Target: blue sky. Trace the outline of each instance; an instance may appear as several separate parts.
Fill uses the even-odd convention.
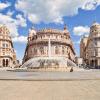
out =
[[[38,29],[47,28],[52,28],[63,29],[64,24],[67,24],[68,29],[70,33],[72,40],[74,44],[75,50],[77,55],[79,55],[79,42],[81,38],[84,34],[89,34],[89,28],[92,24],[95,21],[99,23],[100,23],[100,0],[59,0],[0,0],[0,24],[5,24],[10,30],[13,42],[14,42],[14,47],[16,51],[17,55],[17,57],[20,61],[23,58],[26,45],[26,42],[29,28],[33,27],[38,30]]]

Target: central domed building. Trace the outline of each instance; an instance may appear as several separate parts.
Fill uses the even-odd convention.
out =
[[[57,70],[57,69],[61,70],[65,70],[72,67],[76,67],[75,60],[75,53],[72,41],[70,35],[70,34],[66,26],[67,25],[65,25],[63,30],[53,29],[45,29],[39,30],[37,31],[33,29],[33,28],[29,30],[28,40],[24,56],[23,60],[23,64],[22,67],[25,67],[30,69],[45,70],[43,69],[48,70]]]

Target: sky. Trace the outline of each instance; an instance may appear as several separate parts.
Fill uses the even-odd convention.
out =
[[[14,45],[15,51],[16,51],[17,59],[19,59],[21,62],[24,55],[25,47],[26,47],[27,39],[28,32],[31,27],[34,27],[34,29],[39,30],[45,28],[51,28],[63,30],[64,24],[66,24],[71,36],[71,38],[73,42],[75,50],[77,56],[79,56],[80,52],[79,44],[81,39],[83,35],[88,35],[89,33],[90,27],[95,21],[99,23],[100,23],[100,0],[0,0],[0,24],[5,24],[9,29]]]

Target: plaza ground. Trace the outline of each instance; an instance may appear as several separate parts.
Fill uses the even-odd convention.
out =
[[[59,72],[54,73],[46,72],[36,72],[34,73],[24,72],[18,73],[20,72],[0,72],[0,100],[100,100],[100,71],[87,71],[85,72],[81,72],[67,73]],[[37,80],[35,78],[36,76]]]

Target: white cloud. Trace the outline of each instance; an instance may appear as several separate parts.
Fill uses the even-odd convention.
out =
[[[8,11],[7,14],[8,16],[13,17],[11,16],[15,13],[12,11]]]
[[[27,37],[25,36],[19,36],[17,37],[16,37],[12,39],[14,43],[15,42],[22,43],[27,43]]]
[[[24,27],[22,26],[26,26],[26,21],[22,16],[18,15],[17,18],[17,19],[12,18],[11,16],[7,15],[0,14],[0,24],[5,24],[8,28],[11,34],[11,35],[13,38],[18,36],[19,35],[18,31],[18,27],[20,26]]]
[[[0,1],[0,10],[2,10],[10,6],[10,3],[6,2],[8,3],[1,3]]]
[[[76,35],[80,36],[84,35],[89,34],[90,28],[87,26],[78,26],[73,28],[73,33]]]
[[[88,0],[90,1],[87,0],[83,6],[82,9],[88,10],[92,10],[96,9],[97,6],[100,5],[100,0]]]
[[[29,20],[34,23],[38,23],[42,21],[46,23],[52,22],[61,23],[63,22],[63,16],[72,16],[78,14],[78,9],[80,8],[86,10],[91,10],[95,9],[99,4],[100,6],[100,0],[18,0],[16,4],[16,9],[21,11],[24,12],[25,15],[28,16]]]
[[[7,15],[0,14],[0,24],[5,24],[8,28],[10,31],[12,37],[18,36],[18,32],[16,22],[15,24],[16,20]]]
[[[40,20],[39,20],[38,16],[34,15],[35,14],[30,14],[28,17],[31,22],[35,23],[39,23]]]
[[[23,27],[26,27],[27,26],[26,21],[25,17],[24,19],[22,15],[19,14],[15,17],[17,18],[16,23],[17,24]]]

